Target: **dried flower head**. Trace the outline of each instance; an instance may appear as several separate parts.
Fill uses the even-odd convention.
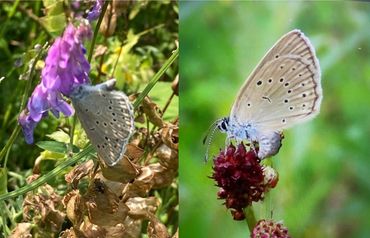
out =
[[[38,188],[38,194],[28,193],[23,202],[23,218],[25,222],[31,223],[34,225],[33,229],[41,233],[48,233],[59,232],[65,219],[65,214],[62,210],[61,212],[62,202],[61,198],[54,189],[54,188],[47,184],[46,184]],[[29,183],[34,180],[39,176],[31,176],[27,179]]]
[[[221,199],[225,199],[225,206],[230,209],[234,219],[237,220],[241,220],[245,219],[243,209],[253,203],[251,202],[257,202],[263,199],[265,194],[272,186],[265,182],[264,167],[260,164],[260,160],[254,150],[247,151],[243,143],[240,143],[237,148],[231,144],[227,147],[226,152],[222,151],[219,154],[214,160],[213,173],[212,178],[216,181],[216,185],[220,188],[217,196]]]
[[[251,238],[290,238],[290,235],[288,234],[288,230],[287,228],[283,226],[282,222],[276,222],[272,220],[267,220],[263,219],[258,222],[254,228],[251,234]]]

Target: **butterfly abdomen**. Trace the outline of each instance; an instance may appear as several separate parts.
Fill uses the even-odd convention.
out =
[[[278,153],[279,150],[281,146],[281,142],[282,138],[280,133],[278,132],[273,132],[269,133],[265,133],[261,135],[258,139],[259,148],[258,153],[258,157],[261,159],[272,156]]]

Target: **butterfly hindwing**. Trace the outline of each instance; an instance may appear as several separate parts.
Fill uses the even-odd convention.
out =
[[[319,111],[322,95],[319,64],[312,46],[308,39],[298,30],[293,30],[282,37],[268,52],[258,65],[240,90],[231,112],[230,118],[236,120],[240,123],[244,124],[249,123],[262,130],[269,131],[278,131],[287,128],[311,118],[315,116]]]
[[[132,106],[127,97],[123,92],[115,91],[109,91],[98,85],[94,86],[82,85],[80,91],[77,96],[71,97],[77,115],[87,135],[98,154],[109,166],[116,164],[123,156],[130,137],[134,130],[133,110]]]

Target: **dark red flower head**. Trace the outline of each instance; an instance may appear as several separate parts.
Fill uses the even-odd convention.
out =
[[[241,220],[245,219],[243,209],[253,203],[251,202],[257,202],[264,199],[264,195],[272,186],[266,182],[264,174],[264,167],[260,164],[260,160],[257,156],[256,151],[252,150],[247,151],[243,143],[240,143],[237,148],[231,144],[227,147],[226,152],[222,151],[220,153],[214,160],[213,173],[212,177],[216,182],[216,186],[220,187],[218,194],[219,199],[225,199],[225,206],[230,209],[234,219],[237,220]]]
[[[276,222],[272,220],[267,220],[263,219],[258,222],[254,228],[251,234],[251,238],[290,238],[290,235],[288,234],[288,230],[287,228],[283,226],[281,222]]]

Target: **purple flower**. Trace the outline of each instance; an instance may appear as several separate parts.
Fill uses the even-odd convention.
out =
[[[31,144],[33,143],[33,132],[38,122],[34,121],[28,114],[27,116],[24,110],[23,110],[20,115],[18,119],[19,122],[22,127],[23,135],[24,133],[26,143]]]
[[[63,95],[68,97],[75,87],[82,84],[86,84],[90,82],[88,75],[90,69],[90,65],[84,56],[85,50],[82,44],[85,39],[90,38],[92,34],[90,25],[81,23],[78,28],[71,24],[67,26],[62,37],[57,38],[50,48],[45,61],[45,66],[42,71],[41,76],[41,83],[37,85],[28,102],[27,109],[22,112],[19,118],[19,122],[22,127],[27,143],[33,143],[33,131],[39,121],[48,115],[49,110],[58,118],[61,111],[65,116],[70,116],[74,113],[73,108],[63,99]]]
[[[98,19],[99,16],[102,10],[102,8],[104,4],[104,0],[96,0],[95,4],[92,9],[88,12],[87,18],[90,22],[91,21]]]
[[[29,111],[29,118],[35,122],[39,122],[44,115],[47,110],[48,110],[49,106],[47,100],[48,93],[46,88],[44,88],[42,84],[38,84],[40,85],[37,85],[32,94],[32,95],[28,101],[27,107]]]
[[[42,72],[42,84],[49,90],[58,91],[67,96],[71,93],[75,85],[88,83],[89,81],[88,74],[90,70],[90,66],[84,55],[85,51],[82,44],[83,40],[90,37],[92,33],[89,26],[81,24],[81,26],[76,29],[71,23],[65,30],[62,38],[58,38],[54,43],[49,50],[48,55],[45,61],[45,66]]]

